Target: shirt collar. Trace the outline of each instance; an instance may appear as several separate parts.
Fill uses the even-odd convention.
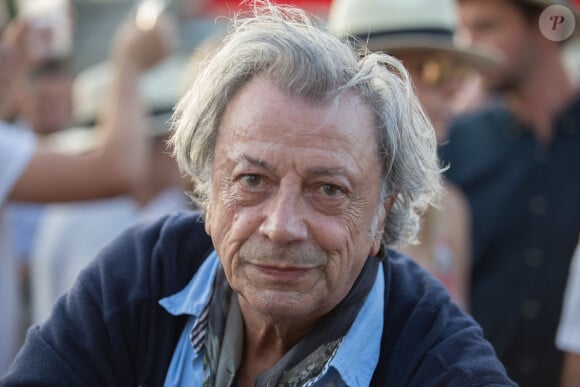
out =
[[[175,316],[182,315],[190,315],[198,317],[202,312],[209,300],[213,289],[213,284],[216,273],[221,264],[215,249],[202,264],[190,281],[183,289],[176,293],[160,300],[159,303],[167,312]]]

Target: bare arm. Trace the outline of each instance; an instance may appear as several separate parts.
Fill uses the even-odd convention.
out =
[[[444,197],[442,203],[442,211],[443,227],[448,238],[450,248],[453,253],[454,281],[457,285],[457,300],[465,310],[469,310],[469,297],[471,262],[471,225],[470,210],[467,202],[462,192],[450,182],[446,182],[446,187],[447,193]]]
[[[580,387],[580,354],[570,352],[566,352],[564,356],[564,363],[561,380],[561,387]]]
[[[137,29],[131,16],[124,23],[117,33],[111,55],[112,73],[112,84],[98,128],[101,142],[94,150],[83,154],[66,154],[46,149],[41,144],[8,196],[12,199],[40,202],[82,200],[111,196],[127,192],[140,184],[146,176],[149,157],[149,142],[146,134],[147,126],[145,108],[139,94],[139,80],[143,71],[151,67],[170,52],[171,26],[166,19],[161,18],[153,29],[146,31]]]

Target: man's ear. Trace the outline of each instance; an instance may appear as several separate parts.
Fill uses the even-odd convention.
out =
[[[378,254],[381,248],[382,243],[384,234],[385,223],[391,209],[396,201],[398,194],[393,194],[388,196],[381,211],[382,213],[379,215],[380,219],[377,226],[377,230],[375,234],[373,244],[370,251],[369,256],[374,256]]]
[[[208,200],[208,202],[206,205],[205,211],[203,215],[204,225],[206,233],[211,236],[211,205]]]
[[[398,196],[398,193],[395,193],[391,195],[385,200],[385,214],[388,215],[388,214],[395,203]]]
[[[381,228],[381,231],[376,233],[374,241],[368,256],[376,256],[379,252],[381,248],[384,227],[384,225],[382,230]]]

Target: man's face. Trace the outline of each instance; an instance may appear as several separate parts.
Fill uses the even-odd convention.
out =
[[[497,54],[503,64],[497,72],[483,74],[484,82],[488,89],[495,91],[508,91],[519,88],[525,80],[535,60],[535,56],[540,54],[536,43],[537,39],[542,38],[537,24],[531,23],[516,6],[505,0],[464,0],[459,2],[459,11],[460,27],[458,31],[459,40],[470,46],[489,50]]]
[[[45,135],[60,131],[69,127],[72,119],[72,81],[67,75],[43,75],[30,84],[23,98],[21,114],[23,119],[29,123],[37,134],[41,135]]]
[[[321,107],[285,93],[268,80],[259,77],[251,81],[233,97],[224,115],[216,146],[210,197],[206,215],[206,228],[220,257],[229,283],[240,295],[240,306],[245,316],[252,315],[268,321],[312,321],[328,312],[346,296],[368,257],[378,253],[386,213],[379,202],[381,171],[371,110],[355,95],[344,95],[334,104]]]

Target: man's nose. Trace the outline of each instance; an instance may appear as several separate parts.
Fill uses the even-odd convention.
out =
[[[260,232],[272,241],[280,244],[284,244],[305,239],[308,234],[307,226],[304,220],[304,208],[299,189],[288,187],[280,187],[272,199],[266,210],[265,218],[260,227]]]
[[[440,86],[440,91],[445,98],[453,98],[457,96],[457,94],[464,82],[463,78],[456,77],[448,80]],[[446,100],[445,105],[449,105]]]
[[[454,37],[455,43],[460,46],[466,48],[472,48],[478,42],[479,38],[475,32],[468,28],[464,26],[459,26]]]

